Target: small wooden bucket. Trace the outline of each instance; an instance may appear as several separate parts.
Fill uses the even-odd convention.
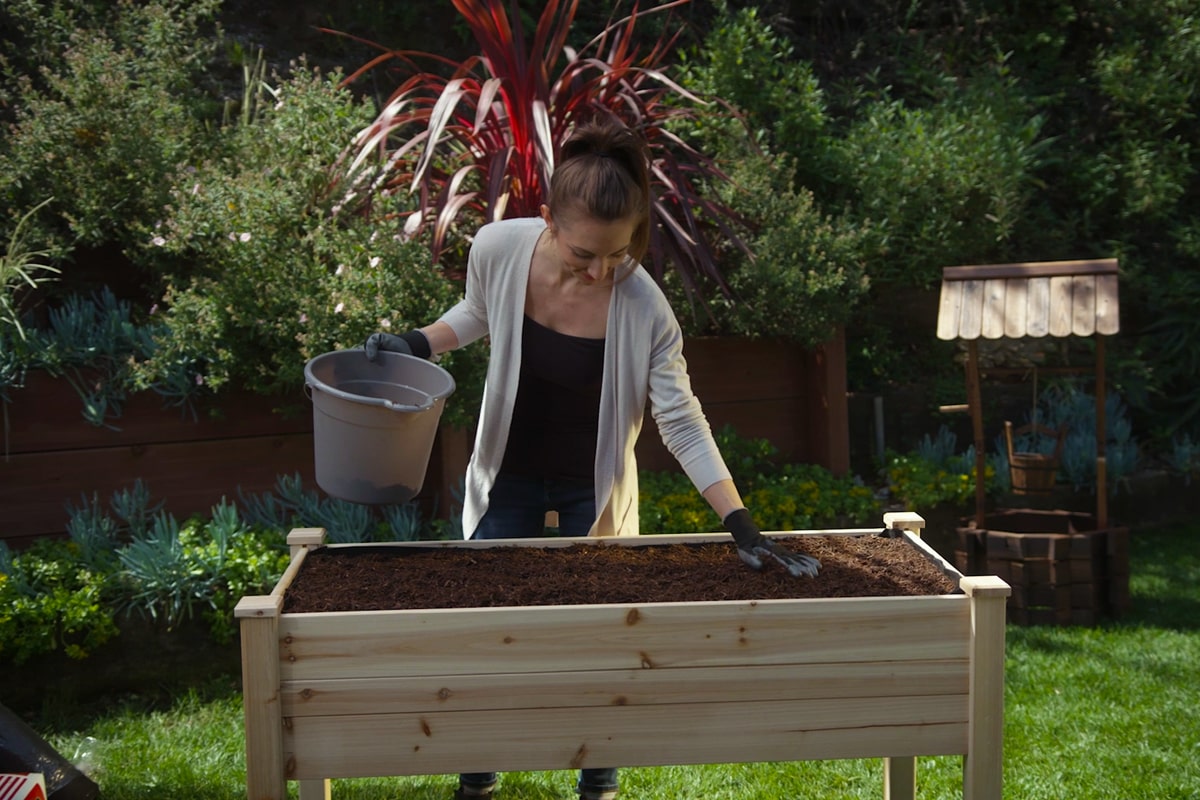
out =
[[[1005,430],[1011,489],[1012,493],[1018,495],[1047,495],[1053,491],[1055,484],[1066,432],[1065,427],[1055,430],[1043,426],[1029,425],[1017,429],[1017,434],[1033,431],[1056,438],[1056,446],[1053,455],[1027,452],[1014,452],[1013,444],[1014,432],[1011,422],[1005,421]]]

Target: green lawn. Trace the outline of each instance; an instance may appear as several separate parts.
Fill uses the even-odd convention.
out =
[[[1090,628],[1009,627],[1006,679],[1005,796],[1022,800],[1198,800],[1200,794],[1200,658],[1200,524],[1134,532],[1132,548],[1132,612],[1120,623]],[[240,800],[245,797],[241,709],[237,683],[231,680],[185,691],[166,704],[146,697],[119,698],[117,710],[62,709],[48,702],[46,715],[34,725],[66,756],[90,749],[103,800],[157,800],[186,797],[196,800]],[[840,800],[882,797],[882,767],[878,759],[629,769],[622,771],[623,796],[643,800],[676,800],[693,797],[733,800],[778,800],[783,797]],[[448,799],[456,782],[451,775],[430,777],[334,781],[334,800]],[[573,772],[507,773],[502,779],[498,800],[568,800],[573,797]],[[917,796],[925,800],[961,797],[961,757],[919,758]]]

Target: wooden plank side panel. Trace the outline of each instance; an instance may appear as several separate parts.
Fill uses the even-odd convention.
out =
[[[959,281],[944,281],[941,286],[937,327],[937,337],[942,340],[950,341],[958,338],[963,298],[963,283]]]
[[[705,414],[713,430],[718,431],[728,425],[733,427],[741,437],[755,439],[766,439],[778,448],[783,458],[809,462],[811,449],[805,425],[805,416],[797,410],[804,407],[804,399],[798,396],[785,398],[745,400],[738,402],[711,402],[704,396],[698,395],[703,403]],[[677,461],[663,444],[652,415],[647,411],[644,419],[642,433],[637,442],[635,452],[639,469],[651,471],[682,471]]]
[[[82,401],[66,380],[36,370],[28,375],[25,386],[10,390],[11,402],[8,407],[7,453],[18,453],[128,446],[143,444],[312,432],[312,414],[309,402],[299,391],[294,397],[271,397],[239,392],[220,399],[215,405],[201,406],[195,416],[183,409],[166,407],[161,396],[142,391],[129,397],[119,418],[110,421],[111,427],[93,426],[82,417]]]
[[[1050,327],[1050,278],[1036,278],[1027,281],[1026,334],[1032,337],[1038,338],[1048,335]]]
[[[694,389],[707,410],[710,405],[741,400],[748,396],[763,400],[794,398],[803,395],[805,382],[804,349],[796,345],[772,339],[747,340],[731,337],[703,337],[684,339],[683,352]]]
[[[166,500],[165,510],[178,516],[207,512],[224,496],[233,500],[239,487],[246,492],[262,492],[273,488],[279,475],[299,473],[308,486],[314,486],[313,443],[311,432],[240,439],[169,443],[70,451],[14,454],[0,461],[0,508],[4,508],[4,538],[63,533],[68,517],[66,505],[80,506],[82,494],[90,498],[95,492],[103,502],[116,490],[129,488],[139,476],[151,492],[152,500]]]
[[[721,668],[648,669],[419,677],[296,681],[282,683],[280,694],[285,717],[412,713],[537,708],[668,705],[706,702],[717,696],[736,697],[742,701],[921,696],[969,693],[969,661],[936,661],[794,664]]]
[[[966,704],[961,696],[765,702],[720,702],[661,707],[612,706],[581,711],[574,709],[424,713],[420,714],[293,718],[286,720],[284,747],[289,779],[448,773],[464,771],[577,769],[582,767],[627,766],[898,756],[965,754],[967,741]]]
[[[1102,335],[1113,335],[1119,332],[1118,275],[1097,275],[1096,282],[1096,322],[1095,333]]]
[[[960,320],[959,337],[968,340],[979,338],[981,334],[985,295],[984,290],[984,280],[968,280],[963,282],[962,312]]]
[[[1091,336],[1095,332],[1096,318],[1096,278],[1092,276],[1074,276],[1071,280],[1071,334],[1078,336]]]
[[[1011,279],[1006,281],[1004,317],[1004,336],[1011,338],[1020,338],[1026,335],[1028,295],[1028,282],[1023,279]]]
[[[635,669],[923,659],[955,659],[962,658],[969,628],[969,602],[961,596],[816,600],[573,606],[332,613],[285,615],[281,621],[280,671],[284,680],[486,674],[587,669]]]
[[[1007,286],[1009,282],[1003,279],[990,279],[985,281],[983,318],[981,326],[982,337],[989,339],[998,339],[1005,335],[1005,311]]]
[[[1049,335],[1056,337],[1064,337],[1070,335],[1072,320],[1072,279],[1068,277],[1057,276],[1050,279]]]

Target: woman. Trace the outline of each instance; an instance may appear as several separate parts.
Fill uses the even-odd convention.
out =
[[[640,264],[650,239],[649,165],[644,143],[622,124],[610,120],[580,126],[564,144],[539,218],[511,219],[482,226],[470,249],[465,298],[430,326],[398,336],[374,333],[364,345],[369,359],[382,349],[428,358],[490,335],[491,352],[474,450],[467,471],[462,530],[471,539],[543,536],[546,511],[557,510],[560,534],[568,536],[638,534],[636,443],[648,401],[664,443],[736,540],[741,558],[756,570],[770,557],[794,575],[815,576],[820,565],[814,558],[787,550],[762,536],[743,503],[720,454],[686,372],[680,327],[663,293]],[[607,800],[617,795],[616,769],[582,769],[578,787],[582,800]],[[491,797],[495,773],[461,775],[457,798]]]

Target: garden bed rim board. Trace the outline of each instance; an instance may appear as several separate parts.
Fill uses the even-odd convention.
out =
[[[563,548],[577,545],[638,547],[671,544],[725,543],[730,541],[728,533],[653,534],[607,537],[541,537],[483,540],[439,540],[373,543],[324,543],[324,529],[316,528],[292,529],[287,538],[293,560],[270,593],[271,597],[282,597],[298,573],[308,552],[316,549],[351,550],[452,549],[487,549],[501,547],[531,546],[549,548]],[[847,536],[866,536],[887,533],[904,539],[959,587],[953,594],[961,594],[963,575],[954,565],[926,543],[920,536],[920,529],[888,528],[877,527],[778,531],[763,531],[765,536],[782,541],[812,537]],[[860,600],[880,598],[824,598],[832,600]],[[311,612],[316,613],[383,613],[379,611],[362,612]],[[710,603],[744,603],[749,601],[729,600]],[[807,598],[805,602],[818,602],[823,598]],[[752,602],[782,602],[764,599]],[[555,606],[525,606],[530,609]],[[640,603],[637,605],[658,605],[653,603]],[[627,602],[612,605],[632,605]],[[924,522],[917,516],[919,526]]]

